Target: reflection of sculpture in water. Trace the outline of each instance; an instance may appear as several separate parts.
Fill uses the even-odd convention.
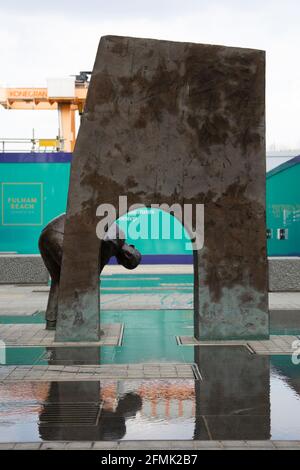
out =
[[[47,398],[42,407],[39,417],[39,430],[42,440],[108,440],[120,439],[126,434],[126,419],[134,417],[142,407],[142,398],[138,393],[130,392],[115,396],[117,403],[113,410],[106,407],[108,403],[101,392],[101,381],[83,381],[51,382]],[[84,364],[89,365],[101,363],[101,348],[97,347],[82,348],[74,347],[56,348],[47,348],[49,365],[75,365]]]
[[[200,440],[269,440],[271,435],[270,400],[270,360],[268,356],[250,354],[247,348],[238,346],[223,346],[195,346],[194,351],[194,361],[198,366],[204,381],[195,380],[195,423],[194,440]]]
[[[59,284],[60,278],[63,250],[63,245],[65,222],[66,215],[62,214],[48,223],[41,233],[39,240],[39,249],[45,265],[51,277],[51,285],[46,313],[46,329],[55,329],[57,316]],[[110,228],[107,233],[101,244],[101,253],[99,257],[99,276],[105,266],[109,261],[111,257],[115,256],[118,263],[129,269],[133,269],[137,267],[141,260],[141,255],[137,249],[132,245],[125,244],[124,234],[119,230],[117,225],[114,225],[114,230]]]
[[[142,399],[138,394],[130,392],[119,398],[118,403],[114,411],[103,408],[101,410],[100,395],[100,382],[95,382],[65,383],[52,382],[47,401],[43,406],[39,418],[39,429],[40,435],[43,440],[81,441],[85,440],[89,441],[114,440],[122,439],[126,433],[126,419],[135,417],[137,413],[142,407]],[[73,403],[74,407],[72,411],[72,419],[66,422],[64,412],[64,403],[69,405]],[[95,418],[94,423],[87,423],[86,417],[92,413],[96,406],[100,411],[99,416]],[[80,420],[76,420],[76,409],[83,405],[85,414]],[[59,424],[53,422],[53,410],[57,411]]]
[[[122,396],[119,400],[115,411],[107,410],[103,409],[101,413],[99,421],[98,434],[98,440],[117,440],[122,438],[126,433],[126,419],[134,418],[138,412],[142,407],[142,398],[136,393],[129,392]]]

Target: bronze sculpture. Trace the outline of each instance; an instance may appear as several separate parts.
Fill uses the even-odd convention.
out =
[[[139,38],[107,36],[101,38],[92,74],[72,161],[66,220],[63,263],[61,275],[56,338],[58,342],[99,341],[100,319],[98,314],[99,296],[97,256],[100,244],[95,234],[99,219],[98,209],[102,204],[118,209],[120,196],[126,196],[129,205],[160,206],[179,204],[185,215],[187,206],[195,213],[200,204],[205,206],[204,222],[198,230],[191,217],[185,228],[199,235],[204,232],[204,245],[201,249],[193,243],[194,271],[194,335],[198,340],[268,339],[269,333],[267,262],[265,230],[265,52],[258,50],[202,44],[176,42]],[[119,209],[118,216],[125,214]]]
[[[66,215],[61,214],[46,225],[41,233],[39,240],[39,249],[45,265],[51,277],[51,284],[46,313],[46,329],[53,330],[56,328],[56,324],[58,305],[58,296],[63,250],[64,231]],[[102,242],[101,253],[99,257],[99,277],[105,265],[109,262],[111,257],[115,256],[118,263],[122,265],[127,269],[134,269],[140,264],[141,258],[140,252],[132,245],[125,243],[124,234],[115,223],[107,232]]]

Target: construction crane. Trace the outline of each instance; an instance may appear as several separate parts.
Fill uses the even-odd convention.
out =
[[[57,140],[63,143],[61,148],[66,152],[73,152],[76,138],[75,121],[75,112],[77,111],[81,114],[83,111],[85,101],[91,72],[84,71],[77,75],[62,79],[51,79],[47,80],[47,88],[0,88],[0,105],[9,110],[58,110],[59,118],[59,135]]]

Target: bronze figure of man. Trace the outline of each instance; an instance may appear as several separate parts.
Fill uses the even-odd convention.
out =
[[[56,324],[58,305],[58,297],[60,276],[63,250],[63,243],[65,222],[66,214],[61,214],[46,225],[41,233],[39,240],[39,249],[45,265],[51,277],[51,284],[46,313],[46,329],[51,330],[56,329]],[[111,257],[115,256],[118,263],[131,270],[135,268],[140,264],[141,258],[140,252],[132,245],[128,245],[124,239],[124,235],[116,224],[113,229],[109,229],[101,245],[101,254],[99,257],[99,276],[105,266],[109,261]]]

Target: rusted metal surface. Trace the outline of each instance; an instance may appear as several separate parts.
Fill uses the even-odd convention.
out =
[[[119,195],[128,195],[128,204],[141,203],[148,206],[154,203],[205,204],[205,247],[195,254],[195,336],[202,339],[266,338],[268,333],[267,274],[265,231],[265,55],[263,51],[208,45],[108,36],[101,39],[89,88],[86,105],[77,141],[72,164],[64,242],[64,250],[58,309],[57,340],[95,340],[99,335],[99,309],[98,258],[100,242],[96,235],[96,209],[100,203],[111,203],[118,209]]]

